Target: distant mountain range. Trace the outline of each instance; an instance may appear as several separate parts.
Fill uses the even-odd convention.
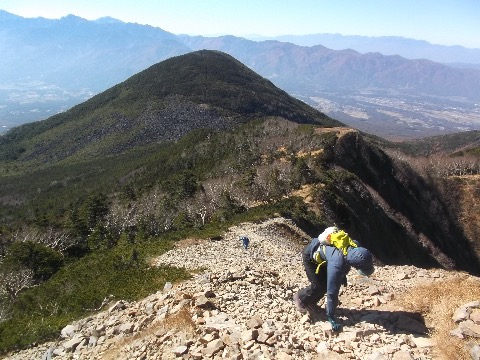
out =
[[[433,96],[457,96],[475,100],[480,99],[480,71],[456,69],[428,60],[408,60],[397,55],[387,56],[377,53],[362,54],[353,50],[333,50],[320,45],[310,47],[306,47],[275,41],[253,42],[240,38],[226,36],[218,38],[184,37],[183,43],[194,49],[207,48],[214,48],[231,54],[263,76],[275,81],[281,87],[292,93],[313,95],[319,90],[351,92],[351,91],[378,90],[392,91],[409,94],[427,94]]]
[[[22,123],[43,119],[65,110],[118,83],[154,64],[171,57],[202,49],[218,50],[228,53],[259,74],[294,96],[349,125],[388,138],[409,138],[480,129],[480,107],[475,105],[480,103],[480,70],[455,68],[428,60],[409,60],[398,55],[383,55],[378,52],[363,54],[354,50],[334,50],[321,45],[302,46],[280,41],[254,41],[231,36],[206,38],[172,34],[159,28],[123,22],[110,18],[89,21],[72,15],[56,20],[40,18],[28,19],[0,10],[0,68],[9,70],[0,72],[0,127],[7,129]],[[411,40],[412,48],[424,45],[426,50],[430,44]],[[405,48],[410,41],[405,39]]]
[[[102,91],[157,62],[173,56],[191,51],[191,49],[181,43],[175,35],[154,27],[121,22],[110,18],[103,18],[96,21],[90,21],[71,15],[55,20],[40,18],[23,18],[0,10],[0,46],[2,53],[0,64],[5,71],[0,72],[0,82],[19,82],[38,81],[55,83],[68,91],[77,91],[83,88],[96,92]]]
[[[437,62],[462,67],[480,68],[480,49],[468,48],[461,46],[448,46],[432,44],[423,40],[417,40],[395,36],[385,36],[373,37],[353,35],[329,34],[312,34],[308,35],[286,35],[274,37],[252,36],[247,38],[257,41],[276,40],[276,41],[287,42],[302,46],[315,46],[320,44],[331,49],[337,50],[352,49],[361,53],[378,52],[384,55],[399,55],[408,59],[428,59]]]

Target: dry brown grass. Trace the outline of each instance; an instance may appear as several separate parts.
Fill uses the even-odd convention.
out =
[[[473,175],[469,176],[457,177],[460,180],[455,182],[459,189],[460,195],[458,210],[460,221],[463,226],[466,236],[470,239],[477,254],[480,258],[480,175]]]
[[[195,245],[199,245],[208,241],[206,239],[192,238],[187,238],[178,241],[174,244],[175,248],[184,248],[189,247]]]
[[[476,343],[480,343],[479,339],[469,339],[461,340],[450,335],[450,331],[456,328],[456,325],[452,319],[455,309],[469,302],[480,300],[480,279],[465,275],[458,278],[424,285],[419,285],[397,300],[399,304],[408,309],[416,312],[420,312],[425,316],[427,326],[433,329],[431,336],[435,342],[436,352],[438,359],[452,360],[450,359],[466,360],[471,358],[464,346],[467,341],[476,341]]]
[[[315,133],[320,134],[330,132],[335,132],[337,133],[337,137],[340,137],[350,132],[354,132],[358,131],[352,128],[344,127],[333,127],[331,128],[317,128],[315,129]]]
[[[310,184],[306,184],[308,185],[302,185],[301,188],[296,190],[291,193],[291,195],[301,197],[307,205],[313,203],[313,199],[312,195],[314,190],[313,186]]]
[[[165,320],[163,326],[164,324],[165,329],[173,331],[181,331],[193,335],[195,332],[196,327],[189,310],[188,307],[184,307],[176,313],[172,315],[167,316]]]
[[[113,360],[121,358],[122,350],[129,346],[131,346],[136,342],[143,339],[159,337],[168,332],[175,333],[175,337],[178,339],[193,336],[196,330],[196,326],[189,311],[189,307],[185,306],[174,314],[169,315],[162,321],[156,321],[149,326],[135,334],[134,336],[126,337],[116,342],[114,346],[110,347],[102,356],[102,360]]]

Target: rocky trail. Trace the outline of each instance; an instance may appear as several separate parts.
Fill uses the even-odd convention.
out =
[[[190,280],[172,285],[167,283],[163,289],[138,302],[118,301],[110,304],[104,311],[66,326],[57,340],[9,355],[8,359],[127,359],[142,360],[165,359],[343,359],[379,360],[438,359],[437,344],[430,336],[431,330],[421,315],[404,309],[396,300],[419,284],[437,282],[468,275],[438,269],[428,270],[407,266],[378,266],[373,276],[366,279],[352,270],[348,277],[348,287],[342,287],[337,314],[343,324],[343,332],[333,334],[322,307],[314,316],[297,312],[292,299],[293,294],[307,283],[301,262],[300,252],[309,239],[300,229],[286,219],[276,218],[259,224],[248,223],[233,227],[219,239],[187,239],[178,243],[176,248],[155,259],[155,264],[168,264],[188,268],[193,274]],[[455,313],[455,321],[459,327],[454,327],[452,336],[480,338],[480,301],[466,304]],[[469,350],[472,359],[480,359],[479,345],[471,345]],[[239,238],[242,234],[250,238],[250,247],[245,251]]]

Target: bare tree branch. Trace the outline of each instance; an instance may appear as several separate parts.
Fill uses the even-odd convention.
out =
[[[17,271],[13,270],[9,271],[3,273],[0,282],[0,290],[8,296],[9,300],[13,303],[17,299],[18,295],[22,290],[30,287],[34,285],[33,278],[33,271],[25,268]]]

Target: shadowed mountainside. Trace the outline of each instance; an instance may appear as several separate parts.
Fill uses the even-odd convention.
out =
[[[343,204],[337,204],[332,212],[332,217],[353,232],[359,231],[369,246],[374,247],[383,244],[381,253],[398,264],[415,259],[414,263],[420,266],[428,264],[434,266],[440,265],[445,268],[460,268],[464,266],[477,274],[480,268],[477,254],[468,240],[461,225],[455,218],[450,206],[437,189],[404,163],[394,162],[389,156],[368,144],[358,133],[349,133],[338,140],[333,151],[333,163],[354,174],[357,178],[346,181],[337,196],[343,197]]]

